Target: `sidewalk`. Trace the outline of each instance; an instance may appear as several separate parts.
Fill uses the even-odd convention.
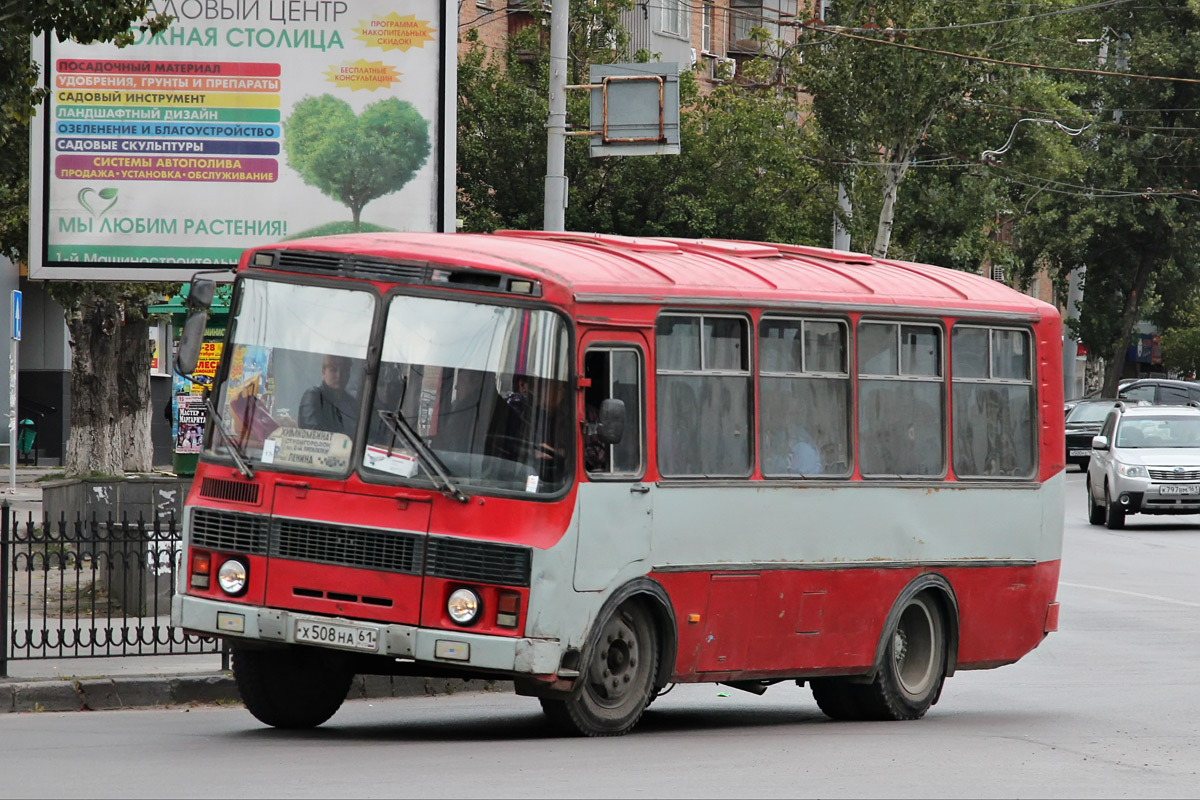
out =
[[[13,660],[7,662],[7,677],[0,677],[0,713],[13,712],[100,710],[217,703],[241,703],[232,674],[221,670],[221,654],[197,654]],[[419,696],[474,691],[511,691],[511,683],[479,680],[433,679],[380,676],[356,676],[347,699]],[[0,470],[0,502],[6,502],[19,521],[43,518],[40,478],[61,474],[61,467],[17,467],[15,492],[10,490],[10,474],[7,463]]]

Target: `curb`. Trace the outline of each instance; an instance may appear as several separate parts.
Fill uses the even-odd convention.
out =
[[[34,712],[90,711],[211,704],[240,704],[241,700],[233,677],[228,672],[191,675],[94,678],[67,680],[0,681],[0,713]],[[497,681],[365,675],[356,675],[352,683],[346,699],[399,698],[454,694],[464,692],[513,692],[512,681]]]

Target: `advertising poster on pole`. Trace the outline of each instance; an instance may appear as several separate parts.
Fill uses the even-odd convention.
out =
[[[32,123],[30,277],[40,279],[187,280],[197,271],[232,267],[246,247],[309,236],[362,231],[453,230],[455,48],[454,5],[427,0],[151,0],[149,10],[175,17],[160,35],[137,31],[132,45],[81,44],[48,36],[34,39],[34,53],[50,95]]]
[[[223,346],[221,342],[203,342],[196,369],[190,380],[176,372],[173,376],[173,388],[175,412],[173,423],[173,433],[176,453],[200,453],[198,444],[196,449],[179,449],[183,447],[191,447],[190,438],[190,428],[185,429],[185,417],[188,425],[195,426],[202,434],[207,418],[207,412],[203,400],[203,390],[212,386],[220,362]]]
[[[207,416],[202,397],[197,395],[183,395],[178,398],[178,420],[175,438],[175,452],[181,454],[195,454],[201,451],[203,431]]]

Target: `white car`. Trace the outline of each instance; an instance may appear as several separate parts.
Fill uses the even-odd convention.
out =
[[[1107,416],[1099,434],[1094,437],[1086,481],[1090,524],[1104,524],[1111,529],[1121,529],[1128,514],[1200,514],[1200,406],[1134,406],[1120,401]]]

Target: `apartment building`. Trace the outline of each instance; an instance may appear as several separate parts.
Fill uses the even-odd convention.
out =
[[[679,63],[681,70],[696,63],[702,85],[713,85],[736,73],[739,63],[758,54],[761,44],[752,39],[751,30],[757,27],[765,29],[773,40],[792,43],[798,30],[791,23],[812,19],[828,7],[829,0],[664,0],[636,0],[633,8],[622,13],[623,24],[630,37],[627,53],[617,55],[619,60],[633,60],[640,50],[658,60]],[[461,0],[459,12],[459,32],[476,29],[480,41],[494,52],[501,52],[509,36],[535,22],[529,10],[532,0]],[[542,7],[549,11],[549,0],[544,0]]]

